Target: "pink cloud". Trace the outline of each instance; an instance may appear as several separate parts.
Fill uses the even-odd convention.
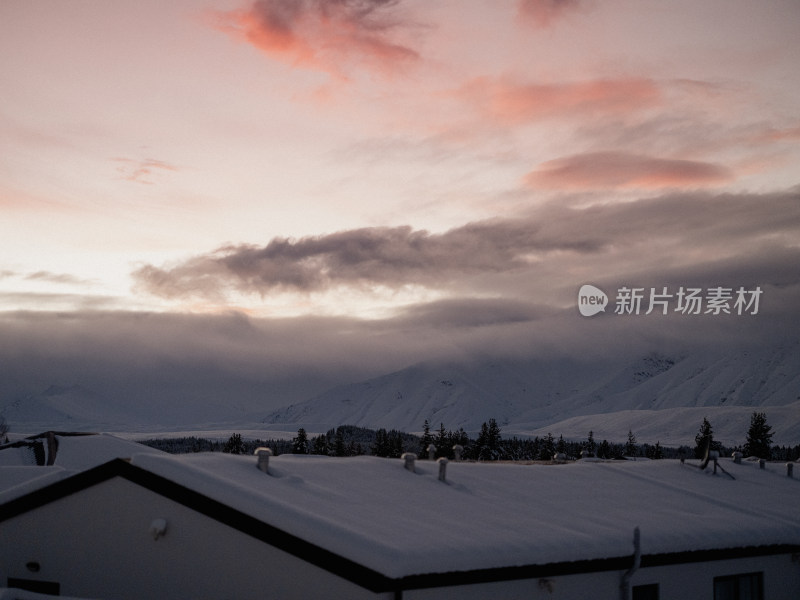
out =
[[[114,161],[121,164],[116,170],[122,174],[124,179],[128,181],[145,184],[153,184],[153,176],[156,171],[179,171],[177,167],[164,161],[153,159],[141,159],[113,158]]]
[[[628,189],[696,188],[725,184],[733,179],[733,173],[727,168],[713,163],[678,159],[666,159],[620,152],[593,152],[569,156],[545,162],[525,176],[525,182],[528,186],[536,188],[567,189],[571,190],[607,188]]]
[[[563,17],[565,13],[568,13],[577,9],[584,3],[580,0],[519,0],[518,9],[518,13],[523,20],[538,28],[545,28],[551,26],[554,22]]]
[[[327,1],[323,0],[258,0],[247,9],[220,13],[218,28],[254,46],[272,58],[296,66],[323,71],[343,79],[348,68],[358,63],[375,72],[390,73],[419,58],[417,52],[403,44],[393,41],[392,36],[408,23],[401,22],[392,11],[398,0]]]
[[[775,142],[787,140],[791,141],[796,140],[800,140],[800,126],[779,129],[771,128],[756,136],[754,141],[761,142]]]
[[[652,79],[638,78],[605,79],[559,84],[522,84],[507,80],[480,77],[472,80],[455,93],[475,103],[489,116],[501,122],[518,123],[554,117],[578,115],[589,117],[620,115],[661,104],[661,91]]]

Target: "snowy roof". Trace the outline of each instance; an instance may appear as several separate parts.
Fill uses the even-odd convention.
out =
[[[735,479],[675,461],[576,463],[558,466],[451,462],[447,469],[447,483],[438,480],[438,464],[417,460],[415,473],[405,470],[399,460],[364,457],[341,459],[311,456],[284,455],[271,458],[269,476],[256,469],[256,458],[211,453],[187,455],[134,455],[133,464],[223,503],[282,530],[392,578],[418,574],[604,559],[632,555],[633,527],[640,527],[643,555],[784,544],[800,545],[800,513],[790,508],[796,506],[800,482],[780,474],[777,464],[760,471],[758,465],[722,463]]]
[[[0,466],[0,506],[4,503],[74,474],[74,472],[58,466]]]
[[[43,455],[48,464],[56,464],[65,468],[78,471],[87,469],[104,463],[115,458],[129,458],[136,453],[161,453],[161,451],[109,434],[54,432],[47,432],[28,437],[0,447],[0,467],[28,465],[36,465],[32,444],[41,443]],[[55,451],[51,457],[48,446],[48,436],[55,440]]]
[[[149,453],[161,455],[161,451],[108,434],[84,434],[52,433],[57,445],[55,456],[47,456],[53,464],[49,466],[37,466],[33,447],[10,444],[0,447],[0,504],[57,480],[62,479],[77,472],[83,471],[117,458],[129,458],[136,453],[142,454]],[[47,439],[48,433],[19,440],[15,444],[41,442],[43,458],[48,452]]]
[[[472,577],[515,578],[556,566],[565,573],[628,568],[633,552],[633,528],[641,528],[642,566],[800,550],[800,514],[795,509],[800,480],[786,477],[784,465],[769,464],[762,471],[757,464],[720,460],[730,477],[671,460],[590,462],[544,465],[449,462],[446,482],[439,481],[437,463],[417,460],[415,473],[404,469],[402,460],[371,457],[335,458],[316,456],[281,455],[270,459],[268,475],[258,469],[256,457],[211,453],[188,454],[140,453],[128,461],[115,460],[51,484],[45,481],[23,484],[32,496],[0,494],[0,520],[119,475],[266,542],[373,589],[393,589],[399,580],[407,588],[447,576],[462,582]]]
[[[129,458],[135,454],[163,454],[162,451],[106,433],[87,435],[57,435],[58,447],[55,464],[65,468],[81,471],[102,464],[114,458]]]

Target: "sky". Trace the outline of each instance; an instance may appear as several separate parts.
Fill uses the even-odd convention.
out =
[[[145,0],[129,3],[6,0],[0,6],[0,357],[4,362],[0,402],[55,384],[187,395],[229,388],[279,404],[304,398],[327,385],[406,366],[418,360],[548,353],[607,353],[680,341],[718,348],[734,343],[771,343],[778,337],[796,338],[800,295],[800,70],[799,5],[796,1],[486,0],[427,2],[420,0]],[[621,288],[642,289],[642,313],[655,292],[669,298],[668,314],[614,314]],[[605,312],[586,318],[577,311],[581,285],[593,284],[609,297]],[[698,315],[682,313],[678,291],[699,289],[705,303]],[[714,288],[730,289],[727,313],[706,312]]]

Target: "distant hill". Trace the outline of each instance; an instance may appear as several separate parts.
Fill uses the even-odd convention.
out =
[[[448,430],[462,428],[474,435],[489,418],[497,419],[504,437],[555,434],[570,439],[585,439],[591,429],[596,440],[624,441],[630,428],[641,443],[661,441],[662,445],[691,444],[704,416],[711,421],[717,439],[729,445],[742,444],[753,410],[765,411],[777,444],[800,444],[800,342],[791,342],[769,348],[690,352],[650,352],[633,358],[610,356],[581,360],[556,356],[525,360],[504,358],[443,363],[425,362],[372,378],[337,386],[311,398],[270,412],[249,387],[242,394],[234,387],[223,393],[165,386],[134,397],[125,389],[110,388],[99,391],[80,385],[50,385],[33,394],[3,399],[0,412],[8,421],[11,432],[37,432],[48,430],[143,432],[174,431],[219,431],[292,432],[303,426],[310,434],[346,424],[375,429],[380,427],[418,433],[427,419],[434,430],[442,423]],[[287,379],[280,382],[285,389],[291,382]],[[260,387],[270,389],[269,380]]]
[[[294,404],[272,413],[263,420],[268,424],[296,425],[319,431],[343,423],[373,428],[383,427],[418,432],[427,418],[433,428],[443,423],[446,428],[477,431],[482,423],[494,417],[508,434],[552,433],[584,438],[595,422],[595,437],[623,440],[629,428],[638,428],[643,441],[690,444],[704,416],[715,417],[717,436],[732,443],[742,442],[753,409],[767,412],[776,435],[775,441],[800,442],[800,355],[797,344],[756,352],[751,350],[682,355],[649,354],[622,364],[609,359],[580,362],[570,359],[549,359],[443,364],[421,364],[368,380],[336,387],[305,402]]]

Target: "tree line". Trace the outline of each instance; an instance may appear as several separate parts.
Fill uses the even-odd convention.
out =
[[[753,456],[770,460],[800,460],[800,446],[772,446],[772,427],[767,424],[765,413],[753,412],[744,444],[727,448],[714,439],[713,428],[707,418],[703,419],[693,446],[665,447],[659,443],[639,443],[630,429],[625,442],[596,441],[592,430],[583,441],[565,440],[561,434],[557,439],[550,433],[532,438],[502,438],[501,429],[493,418],[483,423],[477,437],[473,439],[461,428],[449,431],[442,422],[438,429],[432,431],[429,421],[425,420],[421,436],[385,428],[375,430],[349,425],[333,428],[322,434],[311,436],[301,427],[293,439],[243,439],[241,434],[233,433],[226,442],[191,437],[143,440],[143,444],[173,453],[183,453],[207,451],[237,454],[252,454],[258,447],[267,446],[277,455],[290,453],[336,456],[342,457],[364,455],[398,458],[405,452],[414,452],[421,459],[446,457],[453,460],[458,447],[461,459],[484,461],[549,461],[555,458],[574,459],[588,456],[606,459],[620,459],[628,457],[645,457],[650,459],[703,457],[707,448],[726,456],[738,450],[746,457]]]

